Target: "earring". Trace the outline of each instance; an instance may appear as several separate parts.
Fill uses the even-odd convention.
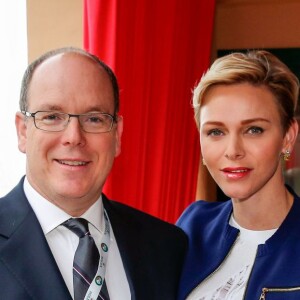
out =
[[[202,165],[205,166],[206,166],[206,163],[204,159],[202,157]]]
[[[289,161],[291,154],[289,150],[286,150],[284,154],[283,152],[283,160],[285,161]]]

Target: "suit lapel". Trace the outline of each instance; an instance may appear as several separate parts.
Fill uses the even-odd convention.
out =
[[[109,200],[102,194],[104,207],[106,210],[110,220],[122,260],[125,270],[130,289],[131,295],[132,300],[144,298],[143,288],[143,284],[145,284],[145,280],[140,280],[145,278],[145,274],[140,274],[139,271],[144,268],[137,268],[137,264],[143,264],[147,258],[141,257],[141,253],[145,252],[141,248],[142,242],[144,238],[142,233],[140,233],[139,229],[136,225],[131,222],[129,215],[126,211],[126,206],[122,206],[122,210],[119,203],[115,203]],[[137,244],[136,241],[140,241]]]
[[[24,194],[23,189],[23,180],[10,194],[1,200],[1,212],[6,211],[0,214],[1,221],[0,230],[0,234],[6,238],[0,240],[0,259],[7,269],[32,298],[50,300],[54,299],[64,300],[72,298],[69,293],[52,254],[39,223]]]

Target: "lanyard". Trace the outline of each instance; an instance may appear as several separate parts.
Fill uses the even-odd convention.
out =
[[[85,296],[84,300],[96,300],[98,297],[102,287],[104,280],[105,274],[108,255],[108,252],[110,244],[110,225],[108,217],[106,211],[104,210],[105,229],[104,232],[101,242],[99,263],[97,272]]]

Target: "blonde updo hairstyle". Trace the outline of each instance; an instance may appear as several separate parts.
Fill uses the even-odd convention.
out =
[[[200,109],[206,94],[211,87],[218,85],[229,85],[243,83],[249,83],[255,86],[264,86],[268,88],[271,93],[275,96],[280,113],[284,134],[288,129],[294,119],[294,115],[297,105],[299,90],[299,80],[290,70],[287,66],[276,57],[267,51],[260,50],[244,53],[236,52],[217,59],[202,77],[199,83],[194,90],[193,95],[193,99],[194,115],[198,129],[200,122]]]

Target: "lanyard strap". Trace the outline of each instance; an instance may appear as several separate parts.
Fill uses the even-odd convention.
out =
[[[99,263],[97,272],[85,296],[84,300],[96,300],[98,297],[104,282],[108,253],[110,245],[110,224],[106,211],[104,210],[105,229],[104,232],[101,242]]]

